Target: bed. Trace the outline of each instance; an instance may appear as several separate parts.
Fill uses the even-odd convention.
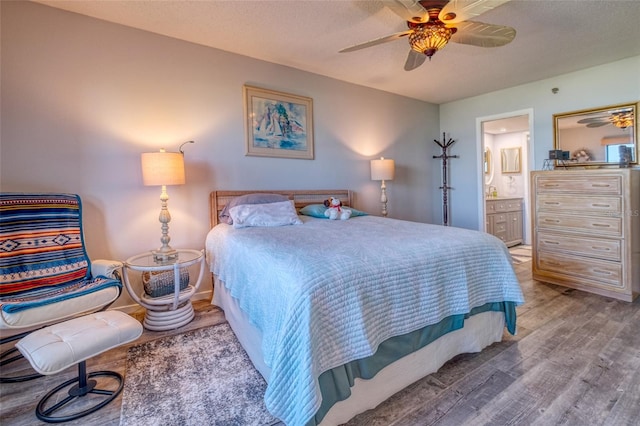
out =
[[[415,381],[435,371],[457,354],[479,351],[502,338],[505,328],[514,335],[516,330],[516,306],[525,302],[506,247],[498,238],[482,232],[364,215],[342,221],[297,214],[301,209],[313,211],[329,196],[340,198],[344,207],[352,206],[352,193],[347,190],[309,191],[215,191],[211,193],[211,229],[206,238],[206,252],[214,282],[213,303],[223,309],[228,322],[255,366],[267,382],[265,403],[270,412],[288,425],[337,425],[378,404]],[[241,226],[242,220],[238,215],[236,225],[219,222],[220,214],[242,196],[266,193],[285,195],[297,219],[289,226]]]

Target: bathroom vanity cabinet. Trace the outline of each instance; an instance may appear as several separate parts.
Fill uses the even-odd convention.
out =
[[[523,198],[514,198],[498,197],[496,198],[490,198],[486,199],[486,228],[487,232],[499,238],[509,247],[523,243]]]

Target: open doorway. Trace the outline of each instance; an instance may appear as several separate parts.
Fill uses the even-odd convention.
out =
[[[522,231],[522,244],[531,245],[531,230],[529,192],[529,178],[533,125],[533,109],[528,109],[493,116],[481,117],[477,119],[477,134],[479,158],[481,162],[478,180],[479,195],[478,200],[481,230],[495,234],[492,221],[496,218],[486,209],[492,209],[497,200],[521,200],[522,219],[520,224]],[[517,214],[510,218],[510,226],[514,226]]]

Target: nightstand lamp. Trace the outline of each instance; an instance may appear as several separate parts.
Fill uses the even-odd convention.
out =
[[[382,157],[378,160],[371,160],[371,180],[377,180],[381,181],[381,196],[380,200],[382,204],[382,216],[387,217],[387,201],[385,180],[393,180],[395,171],[395,165],[394,160]]]
[[[161,239],[162,245],[159,249],[152,251],[156,263],[163,263],[177,259],[177,252],[169,245],[170,239],[168,232],[171,217],[167,207],[167,203],[169,198],[166,189],[166,185],[181,185],[185,183],[184,157],[183,152],[167,152],[162,148],[160,152],[146,153],[142,154],[141,159],[143,182],[144,186],[161,186],[161,210],[159,216],[159,220],[161,224],[162,234]]]

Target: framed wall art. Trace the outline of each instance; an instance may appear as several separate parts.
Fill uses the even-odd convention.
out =
[[[311,98],[244,85],[243,89],[245,110],[246,144],[246,155],[302,159],[314,159],[313,123],[313,107]]]

